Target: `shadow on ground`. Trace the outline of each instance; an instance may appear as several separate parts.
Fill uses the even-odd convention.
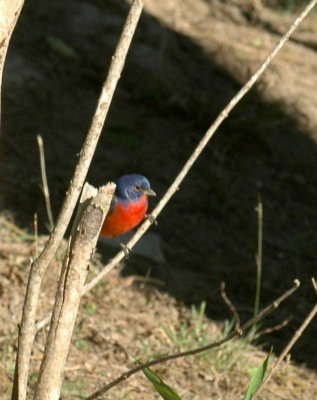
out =
[[[295,116],[287,115],[279,104],[262,100],[256,90],[252,90],[221,127],[159,219],[159,225],[152,230],[161,235],[166,264],[152,264],[148,260],[132,257],[126,264],[126,273],[145,273],[151,269],[151,275],[166,282],[163,288],[187,304],[208,302],[208,313],[211,318],[221,320],[231,317],[220,297],[220,281],[226,281],[228,295],[245,319],[252,314],[255,286],[255,256],[257,241],[257,215],[255,211],[258,195],[262,196],[264,207],[264,242],[262,304],[266,305],[291,286],[294,278],[302,280],[301,289],[266,322],[265,327],[291,317],[288,327],[263,340],[280,350],[315,302],[310,279],[316,272],[317,189],[316,144],[297,124]],[[38,213],[42,231],[46,232],[45,208],[42,194],[36,135],[41,133],[45,144],[48,176],[55,218],[61,204],[94,109],[100,88],[120,33],[127,10],[126,4],[120,1],[101,2],[47,1],[31,0],[26,3],[11,44],[4,76],[2,125],[0,157],[1,208],[13,213],[17,224],[31,231],[34,212]],[[240,86],[220,63],[207,56],[196,43],[170,30],[152,17],[144,13],[135,39],[87,180],[96,185],[130,172],[141,172],[150,179],[160,199],[212,121]],[[312,324],[294,349],[293,357],[311,366],[316,366],[317,326]]]

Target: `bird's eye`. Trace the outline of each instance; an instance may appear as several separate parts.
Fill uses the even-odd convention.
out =
[[[134,187],[135,191],[140,191],[140,186],[137,185]]]

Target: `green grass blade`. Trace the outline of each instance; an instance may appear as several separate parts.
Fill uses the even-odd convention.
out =
[[[272,349],[271,350],[264,362],[257,368],[255,370],[252,375],[252,377],[248,388],[243,400],[251,400],[254,394],[262,383],[268,367],[269,363],[271,359]]]
[[[148,380],[152,383],[153,386],[156,390],[161,396],[164,400],[182,400],[180,396],[170,387],[155,373],[150,369],[146,367],[143,371]]]

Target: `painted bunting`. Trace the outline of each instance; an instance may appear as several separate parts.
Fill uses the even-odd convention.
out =
[[[119,178],[116,184],[116,190],[102,228],[101,233],[102,236],[115,238],[120,235],[127,233],[138,225],[145,218],[148,207],[148,196],[156,196],[155,192],[151,188],[148,179],[139,174],[129,174]]]

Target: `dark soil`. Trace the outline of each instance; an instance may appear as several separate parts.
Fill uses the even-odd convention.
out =
[[[152,276],[165,282],[163,289],[187,304],[207,302],[208,317],[221,321],[231,316],[220,297],[220,282],[225,280],[228,294],[244,320],[252,314],[256,279],[255,255],[257,246],[257,216],[255,209],[260,194],[264,204],[262,306],[266,305],[292,285],[293,279],[298,278],[302,284],[294,296],[264,324],[269,326],[291,317],[287,328],[264,338],[277,352],[282,348],[316,301],[310,281],[317,271],[317,145],[317,95],[316,14],[312,13],[256,86],[243,100],[220,128],[174,197],[162,213],[154,230],[161,236],[166,260],[164,266],[132,256],[122,274],[145,274],[150,270]],[[193,0],[160,2],[148,0],[88,176],[88,182],[98,186],[125,173],[137,172],[147,175],[160,199],[212,121],[262,61],[293,17],[264,8],[246,9],[237,0],[232,2]],[[41,181],[36,135],[41,134],[45,144],[48,178],[55,218],[63,200],[108,67],[129,7],[124,1],[28,0],[25,4],[10,46],[3,81],[2,127],[0,149],[1,209],[11,211],[18,225],[32,233],[33,214],[38,212],[41,232],[47,233],[45,205],[40,187]],[[291,352],[294,359],[316,368],[317,325],[313,322]]]

